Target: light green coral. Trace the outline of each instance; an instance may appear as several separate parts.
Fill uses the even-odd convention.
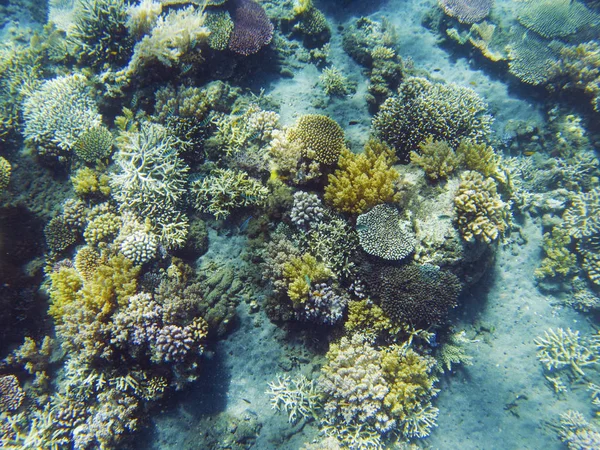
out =
[[[434,141],[433,136],[429,136],[427,139],[419,144],[419,153],[412,151],[410,155],[411,162],[424,169],[427,177],[433,180],[444,178],[448,178],[459,166],[460,160],[447,142],[443,141]]]
[[[218,219],[226,218],[234,208],[253,205],[262,206],[266,202],[269,190],[257,180],[249,177],[246,173],[227,169],[216,169],[207,176],[191,183],[191,194],[193,199],[194,205],[198,210],[212,214]]]
[[[325,165],[334,165],[337,161],[343,149],[345,149],[344,137],[344,133],[339,124],[329,117],[322,115],[308,114],[300,117],[295,126],[288,133],[288,138],[290,142],[298,142],[302,147],[304,156]]]
[[[215,11],[217,12],[208,11],[205,23],[206,27],[211,31],[207,42],[212,49],[223,51],[227,49],[231,33],[234,27],[234,24],[228,11]]]
[[[318,78],[325,94],[329,96],[346,96],[350,91],[350,83],[340,70],[335,67],[329,67],[324,69],[322,75]]]

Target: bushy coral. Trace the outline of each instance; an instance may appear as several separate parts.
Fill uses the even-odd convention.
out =
[[[325,94],[332,97],[337,96],[341,97],[347,95],[350,90],[350,85],[348,79],[344,76],[340,70],[334,67],[324,68],[322,75],[318,78]]]
[[[400,215],[395,207],[387,205],[377,205],[368,212],[358,216],[356,223],[360,245],[367,253],[381,258],[387,260],[403,260],[414,251],[416,240],[409,222],[401,220]]]
[[[57,147],[62,150],[71,150],[77,141],[85,131],[100,126],[101,120],[96,104],[91,95],[86,77],[80,74],[74,74],[67,76],[61,76],[45,82],[24,101],[23,108],[23,114],[25,125],[23,132],[26,140],[37,147],[40,154],[53,154],[53,147]]]
[[[124,0],[79,0],[75,9],[74,25],[68,29],[68,40],[74,45],[73,52],[82,63],[100,67],[107,62],[122,65],[130,55],[134,43],[126,25],[128,20],[127,5]]]
[[[500,170],[500,158],[496,153],[492,147],[482,143],[477,143],[467,139],[463,139],[456,150],[456,154],[460,160],[461,165],[465,166],[469,170],[477,171],[485,177],[493,177],[500,180],[504,180],[504,175]]]
[[[582,92],[591,97],[592,104],[596,112],[600,112],[600,45],[594,40],[574,46],[564,46],[560,48],[559,74],[566,79],[562,84],[559,80],[553,80],[559,83],[563,89],[570,90],[574,89]]]
[[[338,162],[338,169],[329,175],[324,197],[325,201],[340,211],[355,214],[361,214],[378,204],[398,201],[399,197],[395,184],[399,178],[399,174],[392,166],[395,160],[394,152],[385,145],[376,141],[369,141],[365,146],[364,154],[354,154],[349,149],[344,149]]]
[[[460,160],[454,151],[446,141],[434,141],[431,135],[427,139],[419,144],[419,153],[412,151],[410,155],[411,162],[424,169],[426,174],[430,179],[435,180],[442,178],[448,178],[459,166]]]
[[[473,90],[454,84],[440,84],[431,82],[424,78],[414,77],[405,79],[398,89],[398,95],[390,98],[382,105],[380,111],[373,120],[373,126],[378,136],[394,148],[401,162],[405,163],[409,161],[411,151],[418,151],[418,145],[430,136],[435,140],[445,140],[451,147],[456,147],[462,138],[469,138],[477,142],[485,140],[489,134],[492,118],[487,112],[487,105]]]
[[[463,174],[454,200],[457,223],[462,236],[467,241],[472,242],[477,241],[489,244],[496,241],[508,228],[510,221],[510,215],[509,204],[503,202],[498,193],[495,181],[491,178],[485,178],[477,172],[468,171]]]
[[[288,139],[292,142],[298,142],[302,148],[303,155],[320,163],[326,165],[333,165],[337,162],[340,155],[345,148],[343,131],[339,125],[331,118],[323,115],[308,114],[300,117],[293,128],[289,130]]]
[[[288,262],[283,265],[283,275],[287,288],[287,294],[294,304],[299,307],[308,301],[311,291],[315,286],[332,278],[333,274],[326,266],[309,253],[304,253],[303,255],[290,258]]]
[[[151,32],[152,29],[162,11],[162,3],[151,0],[142,0],[137,4],[132,4],[127,9],[127,14],[128,16],[126,24],[130,34],[135,38],[138,39]]]
[[[575,270],[577,261],[577,257],[569,248],[572,240],[570,234],[563,227],[555,226],[552,231],[544,234],[543,239],[543,249],[545,254],[540,266],[535,270],[534,274],[536,278],[540,279],[557,277],[558,276],[565,277]]]
[[[120,248],[121,252],[136,265],[140,265],[149,262],[155,258],[157,251],[158,244],[156,236],[153,233],[145,231],[137,231],[126,236],[121,243]]]
[[[102,196],[107,197],[111,191],[109,183],[109,175],[102,173],[88,167],[84,167],[76,171],[71,177],[71,181],[73,185],[74,192],[80,197],[93,196]]]
[[[198,210],[212,214],[218,219],[226,218],[234,208],[252,205],[264,205],[268,194],[268,189],[257,180],[249,177],[246,173],[227,169],[216,169],[207,176],[191,183],[191,194],[194,200],[194,205]]]

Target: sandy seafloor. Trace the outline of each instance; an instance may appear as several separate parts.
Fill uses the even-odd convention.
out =
[[[424,448],[445,449],[565,449],[549,425],[568,409],[580,409],[588,418],[590,411],[589,395],[583,385],[558,398],[544,378],[542,365],[537,360],[534,339],[550,327],[568,327],[588,333],[593,329],[584,316],[560,304],[558,297],[543,294],[535,284],[533,272],[541,260],[541,223],[528,217],[516,217],[516,231],[499,248],[495,264],[477,287],[464,295],[456,312],[455,329],[465,329],[479,340],[468,348],[474,364],[457,368],[453,374],[442,377],[438,386],[442,389],[435,403],[440,410],[437,428],[421,444]],[[257,449],[298,449],[317,435],[315,424],[302,422],[294,426],[288,425],[286,416],[272,410],[265,392],[268,383],[278,372],[318,374],[318,362],[311,361],[311,354],[290,335],[270,322],[262,311],[251,313],[248,304],[238,306],[239,327],[208,351],[203,377],[185,392],[175,396],[154,418],[150,426],[138,438],[134,448],[155,450],[226,448],[228,436],[234,436],[240,426],[223,431],[217,418],[226,415],[248,423],[261,422],[261,427],[253,447]],[[525,91],[516,84],[510,87],[498,77],[488,74],[464,57],[455,57],[437,45],[435,35],[421,25],[422,15],[436,3],[430,0],[392,0],[387,2],[355,2],[343,11],[334,2],[316,1],[316,5],[326,13],[333,29],[354,17],[365,15],[378,19],[385,17],[398,28],[400,56],[412,58],[416,67],[429,71],[435,78],[473,88],[488,102],[495,117],[495,132],[501,135],[509,118],[543,123],[542,107],[533,100],[518,98]],[[366,82],[360,67],[342,51],[340,33],[334,33],[331,44],[331,62],[359,85],[356,94],[344,99],[333,99],[325,111],[341,124],[354,149],[358,150],[368,137],[370,121],[364,96]],[[293,79],[283,78],[265,86],[265,93],[280,101],[282,122],[289,125],[301,114],[315,112],[311,100],[320,72],[310,65],[296,73]],[[210,237],[210,253],[217,253],[226,258],[236,258],[244,245],[244,238],[219,235],[213,230]],[[216,443],[206,437],[207,430],[219,430],[221,441]]]

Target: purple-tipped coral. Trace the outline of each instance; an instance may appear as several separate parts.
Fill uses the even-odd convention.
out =
[[[303,306],[303,309],[297,312],[299,318],[319,323],[334,324],[338,322],[342,317],[348,302],[348,298],[344,295],[336,292],[332,287],[325,283],[316,284],[309,294],[309,298]]]
[[[455,17],[459,22],[467,24],[472,24],[480,21],[489,15],[489,14],[494,2],[493,0],[439,0],[439,4],[440,6],[448,16]]]
[[[256,53],[263,47],[270,43],[273,35],[273,26],[262,7],[257,3],[251,0],[232,0],[233,8],[232,18],[233,16],[234,26],[229,43],[229,49],[236,53],[246,56]]]
[[[319,198],[315,195],[303,191],[299,191],[294,194],[294,203],[290,215],[291,220],[297,227],[305,229],[310,227],[318,222],[322,222],[325,211]]]

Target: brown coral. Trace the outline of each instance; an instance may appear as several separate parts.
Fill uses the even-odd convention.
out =
[[[309,114],[300,117],[295,127],[289,130],[288,138],[290,142],[299,142],[302,147],[304,156],[315,160],[324,165],[332,165],[336,163],[340,155],[345,148],[344,141],[344,133],[340,126],[332,119],[326,116]]]

